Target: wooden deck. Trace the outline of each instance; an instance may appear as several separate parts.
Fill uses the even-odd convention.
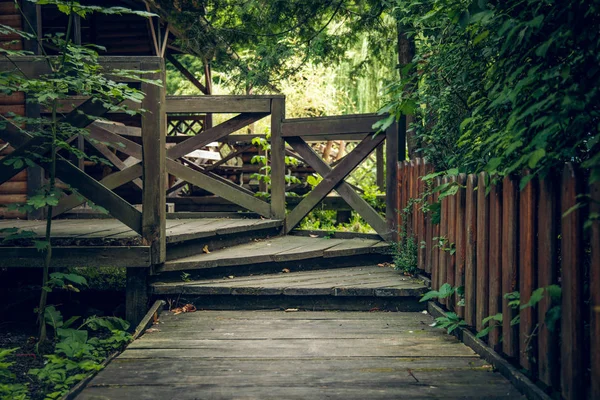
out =
[[[140,235],[116,219],[63,219],[53,221],[53,240],[59,245],[73,245],[100,244],[110,246],[134,246],[142,244],[142,239]],[[197,219],[170,219],[166,221],[167,243],[174,243],[206,237],[236,233],[281,226],[283,221],[266,219],[205,218]],[[0,229],[13,227],[34,232],[38,238],[44,236],[46,221],[36,220],[5,220],[0,222]],[[0,238],[6,237],[7,233],[0,233]]]
[[[143,244],[142,236],[116,219],[65,219],[53,221],[53,267],[77,267],[84,266],[107,267],[150,267],[150,247]],[[249,241],[256,232],[276,233],[284,221],[271,219],[211,218],[171,219],[166,221],[166,237],[168,257],[174,258],[202,251],[202,245],[198,250],[182,249],[185,244],[203,240],[213,246],[224,238],[239,234],[249,236]],[[21,240],[3,243],[1,241],[9,233],[0,233],[0,257],[2,267],[40,267],[40,253],[33,246],[32,239]],[[18,228],[25,231],[32,231],[35,235],[34,239],[42,238],[45,231],[45,221],[13,220],[0,221],[0,228]]]
[[[430,327],[433,318],[422,313],[352,312],[201,311],[175,316],[165,311],[152,333],[146,333],[95,377],[77,398],[81,400],[102,399],[334,399],[519,399],[523,398],[513,386],[471,350],[441,330]]]

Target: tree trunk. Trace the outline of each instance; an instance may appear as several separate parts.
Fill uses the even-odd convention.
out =
[[[398,41],[398,55],[399,73],[402,74],[402,70],[404,66],[412,62],[415,52],[415,45],[413,40],[407,37],[401,24],[397,23]],[[414,121],[414,116],[408,114],[405,119],[405,123],[398,127],[400,131],[404,130],[404,131],[409,160],[415,156],[416,144],[416,139],[413,131],[409,127]],[[405,160],[405,154],[399,154],[399,160]],[[406,87],[404,91],[408,92],[413,89],[410,87]],[[399,144],[399,150],[404,147],[401,140]],[[405,78],[402,75],[401,78]]]

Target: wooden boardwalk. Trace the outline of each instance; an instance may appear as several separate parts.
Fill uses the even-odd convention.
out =
[[[433,318],[423,313],[351,312],[216,311],[200,311],[193,313],[174,315],[164,312],[154,330],[146,333],[95,377],[77,398],[81,400],[104,399],[344,399],[518,399],[523,398],[513,386],[471,350],[441,330],[430,327]]]

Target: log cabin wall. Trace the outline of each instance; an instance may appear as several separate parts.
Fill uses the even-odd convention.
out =
[[[25,201],[27,194],[27,183],[28,171],[24,170],[0,186],[0,218],[26,218],[25,213],[6,209],[8,205]],[[21,13],[15,7],[14,1],[10,0],[0,1],[0,24],[6,25],[18,29],[23,29]],[[25,101],[22,93],[16,93],[10,96],[4,95],[0,95],[0,114],[5,115],[10,112],[21,116],[25,115]],[[23,43],[19,41],[15,43],[12,43],[20,38],[16,35],[9,35],[7,36],[0,36],[0,47],[16,50],[23,49]],[[0,140],[0,159],[14,150],[13,148]]]

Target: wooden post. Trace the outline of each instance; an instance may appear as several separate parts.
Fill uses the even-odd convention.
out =
[[[562,395],[564,399],[572,400],[585,398],[584,379],[585,372],[584,361],[585,344],[584,339],[584,320],[583,316],[584,302],[584,272],[583,209],[572,209],[579,201],[577,196],[581,193],[581,174],[577,173],[573,165],[567,164],[564,168],[562,177],[561,202],[563,217],[561,227],[561,281],[562,293],[561,322],[561,381]]]
[[[538,287],[545,287],[558,283],[559,270],[558,265],[558,240],[560,222],[559,205],[559,200],[555,176],[550,175],[539,181],[538,211],[537,220],[538,228],[537,243]],[[556,328],[553,332],[542,322],[539,326],[538,339],[538,378],[547,385],[556,389],[560,388],[559,367],[559,335]],[[537,308],[539,321],[543,322],[552,302],[548,295],[543,297]],[[594,251],[594,245],[591,250]]]
[[[276,97],[271,100],[271,193],[271,213],[273,218],[280,219],[285,219],[285,174],[286,170],[285,159],[285,142],[281,134],[281,126],[282,122],[285,117],[285,97]]]
[[[517,184],[512,178],[508,176],[503,179],[502,219],[503,217],[502,236],[502,291],[504,295],[520,290],[518,282],[519,278],[518,266],[519,258],[518,248],[519,242],[519,194]],[[518,310],[515,310],[508,305],[510,299],[503,299],[503,305],[502,309],[503,315],[502,342],[502,348],[505,355],[510,358],[517,359],[519,352],[518,326],[511,326],[511,320],[518,314]]]
[[[385,186],[384,179],[385,181],[385,176],[384,153],[383,144],[376,149],[376,184],[380,191],[384,191]]]
[[[465,236],[465,319],[468,325],[472,327],[476,326],[476,311],[477,309],[476,296],[477,274],[476,276],[477,264],[477,194],[475,190],[477,186],[477,177],[474,173],[467,176],[467,183],[465,205],[465,227],[466,231]]]
[[[166,258],[166,118],[165,110],[166,100],[165,74],[164,61],[158,59],[154,62],[141,62],[141,70],[154,70],[158,69],[162,71],[147,77],[151,79],[161,79],[163,83],[162,87],[145,83],[142,84],[142,91],[146,94],[141,107],[147,110],[142,116],[142,157],[143,165],[142,218],[142,242],[150,247],[151,266],[156,266],[165,262]],[[148,300],[147,283],[148,270],[128,268],[126,284],[126,315],[129,322],[136,325],[145,314]]]
[[[591,248],[590,285],[591,302],[590,307],[591,316],[590,321],[590,330],[591,380],[591,392],[589,398],[594,399],[600,398],[600,220],[596,219],[592,222]],[[590,212],[600,213],[600,182],[596,182],[590,186],[591,203]]]
[[[489,226],[488,237],[489,241],[488,254],[489,297],[488,310],[489,315],[495,315],[502,312],[502,230],[502,199],[501,182],[491,186],[489,194]],[[496,351],[501,350],[501,333],[499,328],[493,328],[488,335],[488,344]],[[491,320],[488,325],[499,326],[498,322]]]
[[[531,180],[521,191],[520,195],[519,212],[519,287],[521,304],[526,304],[530,299],[532,292],[537,288],[536,271],[541,266],[536,263],[536,219],[537,195],[535,185],[536,180]],[[538,371],[534,368],[537,357],[537,341],[530,339],[536,324],[535,308],[529,307],[520,310],[519,338],[520,342],[519,346],[520,350],[519,357],[521,366],[529,371],[534,377]],[[523,177],[532,173],[529,171],[525,171]]]
[[[397,174],[398,153],[399,149],[398,144],[399,137],[398,132],[398,124],[394,122],[386,131],[386,219],[390,236],[388,240],[398,241],[397,213],[401,211],[396,209],[398,203],[397,199],[398,193],[396,189],[398,175]]]
[[[489,252],[489,200],[486,194],[486,184],[487,174],[481,171],[478,178],[477,200],[476,245],[476,269],[475,273],[476,279],[476,330],[480,332],[483,327],[482,322],[484,318],[488,316],[489,298],[488,288],[489,288],[488,262]]]
[[[151,265],[158,265],[164,263],[166,256],[166,239],[165,235],[166,223],[166,128],[166,116],[165,112],[166,96],[166,89],[164,85],[164,62],[160,60],[159,65],[162,72],[154,75],[150,79],[162,79],[163,87],[149,84],[142,84],[142,91],[146,94],[141,107],[147,110],[142,116],[143,170],[143,182],[142,205],[143,212],[142,237],[145,244],[151,246]],[[148,70],[157,69],[157,63],[142,63],[141,70]]]

